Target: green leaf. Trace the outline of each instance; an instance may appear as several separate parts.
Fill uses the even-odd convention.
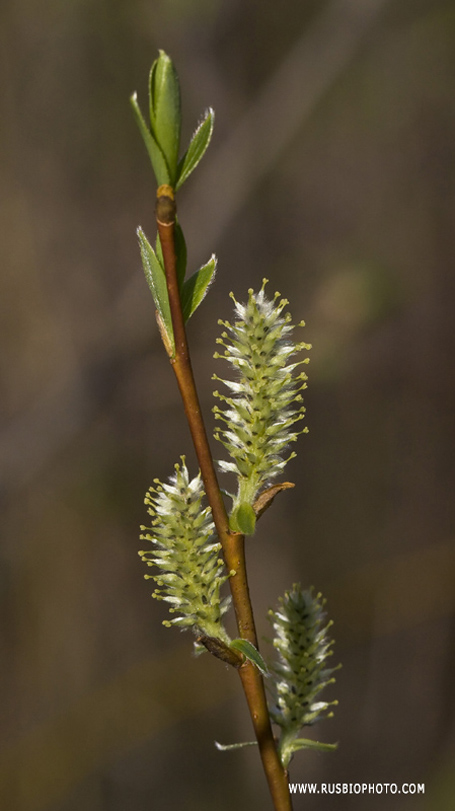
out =
[[[148,152],[149,156],[156,179],[158,185],[166,184],[170,184],[170,176],[168,167],[163,153],[146,124],[137,101],[137,95],[135,92],[130,99],[134,115]]]
[[[164,260],[161,243],[160,240],[159,234],[157,231],[155,245],[155,249],[156,255],[164,273]]]
[[[309,739],[301,738],[297,738],[292,742],[291,747],[293,752],[299,751],[301,749],[313,749],[321,751],[334,751],[338,748],[338,744],[331,744],[323,743]]]
[[[280,759],[284,768],[287,769],[295,753],[302,749],[312,749],[318,751],[334,751],[338,748],[338,744],[328,744],[304,738],[294,738],[292,732],[286,733],[284,730],[280,739],[278,748]]]
[[[269,676],[269,672],[267,666],[258,650],[247,640],[239,638],[232,641],[229,646],[230,648],[239,652],[255,665],[261,672],[264,676]]]
[[[152,64],[149,75],[149,83],[148,87],[149,93],[149,114],[151,126],[153,130],[155,130],[156,122],[155,108],[156,102],[154,96],[154,92],[156,88],[156,73],[158,65],[158,59],[155,59]]]
[[[252,506],[247,503],[241,503],[235,511],[235,521],[241,533],[245,535],[253,535],[255,530],[256,522],[256,515]]]
[[[216,741],[215,742],[215,747],[220,751],[228,751],[243,748],[249,746],[253,746],[257,745],[257,741],[243,742],[236,743],[227,745],[224,745]]]
[[[234,533],[240,533],[241,535],[241,531],[236,521],[235,514],[236,513],[232,513],[229,517],[229,530]]]
[[[198,164],[203,156],[210,142],[213,130],[214,120],[214,111],[210,107],[206,112],[204,117],[193,135],[187,150],[180,161],[178,167],[177,172],[176,189],[180,188]]]
[[[140,246],[143,267],[147,282],[152,293],[157,310],[159,314],[168,339],[169,345],[175,350],[175,346],[168,294],[164,269],[155,252],[143,232],[142,228],[138,228],[137,232]]]
[[[217,260],[214,254],[211,259],[187,280],[183,285],[181,295],[182,308],[185,322],[190,318],[204,298],[213,279],[216,269]]]
[[[180,145],[181,119],[181,105],[179,79],[172,60],[164,51],[160,50],[158,59],[153,62],[149,78],[149,93],[150,117],[152,132],[166,159],[169,170],[171,186],[175,184],[177,173],[178,157]]]

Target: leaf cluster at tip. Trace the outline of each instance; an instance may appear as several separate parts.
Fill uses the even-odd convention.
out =
[[[151,68],[149,80],[149,126],[146,122],[139,107],[136,92],[130,98],[134,115],[146,147],[158,185],[168,184],[177,190],[182,186],[201,160],[211,140],[214,122],[214,111],[210,108],[206,111],[194,133],[183,156],[179,159],[182,117],[179,79],[173,62],[164,51],[160,51]]]
[[[145,120],[138,104],[136,92],[131,97],[132,110],[147,149],[158,186],[168,185],[177,190],[185,182],[201,160],[210,142],[213,130],[214,114],[213,109],[208,109],[197,127],[183,156],[179,160],[181,124],[181,105],[179,79],[172,61],[164,51],[160,51],[151,68],[149,82],[149,125]],[[157,236],[156,246],[152,247],[143,230],[138,228],[138,235],[144,272],[155,302],[161,334],[169,355],[174,356],[175,345],[161,245]],[[216,258],[213,254],[207,263],[185,280],[187,258],[186,245],[180,225],[175,222],[174,240],[180,296],[184,322],[190,318],[204,298],[216,271]]]

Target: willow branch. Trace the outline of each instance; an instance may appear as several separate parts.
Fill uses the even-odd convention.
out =
[[[156,218],[163,256],[175,344],[175,351],[169,358],[177,380],[200,468],[201,474],[228,570],[235,572],[229,580],[237,623],[240,636],[258,648],[258,643],[248,585],[243,535],[230,532],[228,518],[219,486],[201,410],[193,373],[179,293],[174,235],[176,208],[173,190],[169,185],[159,186],[157,193]],[[246,661],[238,670],[248,705],[264,769],[276,811],[292,811],[286,773],[280,761],[273,736],[262,676],[252,662]]]

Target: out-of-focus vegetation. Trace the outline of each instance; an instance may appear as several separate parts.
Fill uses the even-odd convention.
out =
[[[291,301],[293,316],[307,320],[306,336],[313,344],[307,397],[309,436],[301,440],[289,475],[299,486],[300,498],[284,493],[269,513],[272,532],[250,541],[249,562],[260,629],[267,635],[266,609],[293,579],[323,590],[336,625],[339,707],[324,736],[341,743],[334,756],[304,755],[292,763],[293,780],[426,782],[425,797],[368,797],[368,808],[445,810],[455,804],[455,787],[450,768],[455,742],[455,660],[454,415],[455,29],[455,10],[448,0],[341,0],[269,3],[234,0],[74,0],[65,3],[4,0],[0,10],[1,67],[0,308],[2,545],[0,550],[1,694],[0,805],[9,811],[120,811],[232,809],[232,773],[239,786],[236,810],[264,806],[266,796],[255,753],[217,754],[211,742],[250,739],[235,676],[207,657],[191,660],[191,639],[168,634],[159,626],[165,612],[151,600],[138,555],[137,527],[144,521],[143,495],[154,477],[167,476],[184,448],[194,476],[195,467],[173,380],[157,334],[151,298],[142,275],[134,230],[139,223],[152,230],[154,192],[152,174],[128,104],[130,92],[141,89],[159,46],[172,55],[184,85],[184,140],[193,132],[200,109],[212,104],[217,114],[214,139],[198,182],[181,190],[180,213],[194,270],[214,250],[220,259],[217,283],[190,326],[204,408],[210,412],[216,318],[229,318],[231,288],[240,299],[265,276]],[[358,797],[306,797],[307,809],[358,808]]]

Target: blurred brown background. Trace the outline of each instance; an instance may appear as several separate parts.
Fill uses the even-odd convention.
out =
[[[206,106],[213,105],[217,114],[214,141],[201,167],[180,195],[180,216],[188,242],[191,272],[215,250],[220,260],[217,283],[189,327],[206,418],[211,419],[216,321],[231,314],[230,289],[240,298],[264,277],[290,299],[294,319],[306,318],[305,339],[312,342],[307,422],[310,429],[286,473],[298,486],[278,499],[249,546],[251,585],[261,637],[269,632],[265,611],[294,580],[324,591],[335,624],[336,658],[344,663],[330,696],[341,700],[334,719],[318,726],[314,736],[341,744],[336,755],[298,755],[291,766],[294,781],[426,782],[426,796],[295,798],[295,809],[411,809],[439,811],[455,807],[455,730],[453,617],[455,602],[454,483],[454,278],[455,8],[449,0],[282,0],[278,3],[234,0],[3,0],[0,12],[1,68],[1,415],[0,490],[3,538],[0,552],[1,638],[1,692],[0,807],[6,811],[189,811],[270,808],[256,751],[219,754],[212,744],[252,738],[237,677],[212,658],[192,659],[191,638],[160,626],[167,612],[151,598],[138,555],[138,525],[144,521],[143,495],[155,476],[166,477],[182,452],[196,469],[173,378],[158,338],[151,297],[143,279],[135,233],[138,223],[153,237],[154,179],[127,100],[135,88],[145,109],[148,70],[160,46],[172,55],[181,76],[186,142]]]

